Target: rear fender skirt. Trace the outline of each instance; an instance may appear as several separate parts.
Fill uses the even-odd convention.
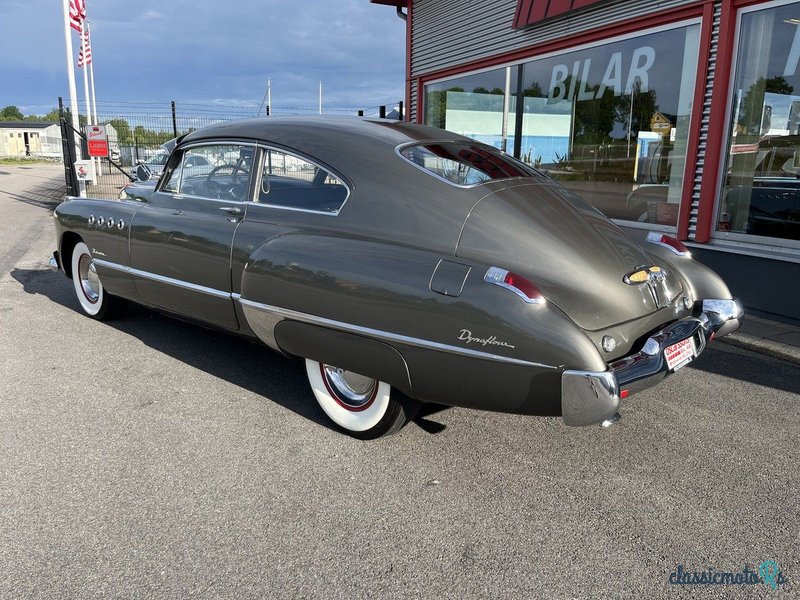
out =
[[[388,383],[410,397],[414,397],[408,369],[405,361],[399,352],[387,344],[356,335],[296,321],[284,320],[277,324],[274,334],[277,344],[284,352],[346,369]]]

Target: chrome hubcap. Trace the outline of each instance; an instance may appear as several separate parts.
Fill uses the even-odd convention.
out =
[[[101,287],[100,281],[94,264],[92,258],[85,254],[81,256],[79,263],[79,278],[82,290],[85,296],[90,303],[97,303]]]
[[[364,407],[374,399],[378,383],[375,379],[329,365],[322,365],[322,373],[329,390],[337,396],[337,400],[346,408],[358,409]]]

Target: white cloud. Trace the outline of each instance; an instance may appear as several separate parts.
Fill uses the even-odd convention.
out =
[[[404,91],[405,24],[387,7],[372,4],[367,0],[305,0],[289,2],[282,0],[240,0],[230,3],[208,0],[120,0],[113,2],[88,1],[89,16],[93,24],[93,49],[98,99],[121,101],[144,100],[210,102],[222,98],[237,106],[257,105],[264,94],[267,76],[273,80],[273,103],[277,106],[316,106],[319,80],[324,80],[324,105],[356,107],[402,99]],[[45,104],[66,93],[63,23],[60,4],[50,0],[5,0],[0,28],[0,72],[11,74],[17,85],[0,87],[0,104]]]

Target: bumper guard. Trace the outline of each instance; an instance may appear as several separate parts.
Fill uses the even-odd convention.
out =
[[[739,299],[708,299],[702,301],[702,310],[698,317],[690,317],[674,322],[648,338],[641,351],[610,363],[607,371],[588,371],[566,370],[562,375],[562,412],[564,423],[570,426],[583,426],[603,423],[613,418],[621,403],[621,390],[625,391],[625,396],[639,392],[655,385],[674,371],[668,367],[664,352],[667,347],[690,338],[694,338],[695,358],[701,354],[710,340],[737,331],[743,319],[743,309]]]

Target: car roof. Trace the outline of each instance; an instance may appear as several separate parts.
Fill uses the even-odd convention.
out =
[[[398,145],[415,142],[461,140],[474,144],[475,140],[427,126],[392,120],[323,115],[311,116],[265,117],[223,122],[194,131],[181,140],[181,145],[216,139],[261,141],[305,153],[347,174],[352,174],[358,171],[365,158],[382,160],[386,162],[396,160],[391,156]]]

